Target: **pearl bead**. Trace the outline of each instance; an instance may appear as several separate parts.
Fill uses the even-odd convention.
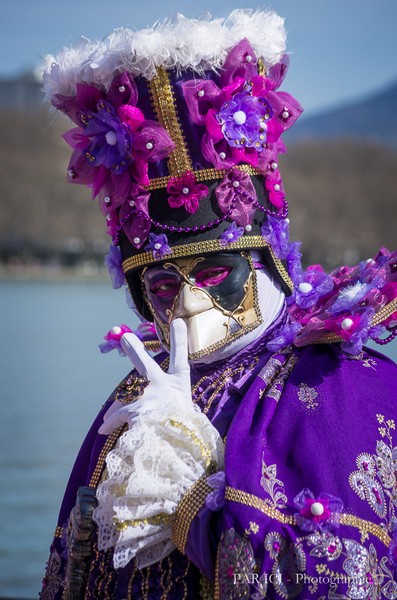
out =
[[[140,242],[141,241],[139,237],[135,237],[133,241],[134,243],[134,244],[138,245]]]
[[[310,283],[306,282],[301,282],[298,286],[298,290],[303,293],[309,293],[311,290],[312,292],[313,287]]]
[[[280,186],[279,184],[275,184],[274,186],[274,190],[276,191],[280,191]]]
[[[111,200],[109,196],[105,196],[104,199],[103,199],[106,204],[109,204]]]
[[[290,115],[289,111],[286,110],[282,112],[282,117],[285,119],[287,119]]]
[[[115,326],[111,329],[111,333],[113,333],[115,335],[120,335],[120,334],[122,331],[120,327],[119,326]]]
[[[224,160],[226,158],[226,154],[225,152],[221,152],[220,151],[219,156],[221,159],[222,160]]]
[[[350,330],[353,324],[353,320],[349,318],[345,318],[341,323],[341,328],[344,330]]]
[[[233,115],[233,118],[236,124],[239,125],[243,125],[246,121],[246,115],[244,111],[238,110],[240,111],[236,111]]]
[[[290,219],[288,218],[286,218],[285,221],[287,224],[290,224]]]
[[[73,168],[69,168],[71,169],[68,169],[68,174],[70,177],[74,177],[75,176],[75,172]]]
[[[233,233],[228,233],[227,236],[228,239],[232,239],[233,237]]]
[[[247,63],[251,63],[252,61],[252,57],[251,55],[247,55],[245,56],[245,60]]]
[[[130,200],[129,203],[130,206],[133,207],[135,206],[135,202],[134,200]]]
[[[111,216],[109,213],[106,217],[107,221],[111,221]]]
[[[182,189],[182,193],[185,195],[188,195],[190,191],[191,190],[187,187],[185,187]]]
[[[110,145],[116,145],[117,141],[117,137],[115,132],[112,130],[110,131],[108,131],[105,136],[106,140],[106,142]]]
[[[154,248],[156,249],[154,250],[159,250],[161,248],[161,244],[159,243],[155,243]]]
[[[232,182],[234,183],[232,184],[234,188],[238,188],[240,185],[239,181],[236,180]]]
[[[203,97],[205,93],[204,90],[203,91],[202,89],[198,91],[198,95],[199,97]]]
[[[122,93],[126,91],[126,87],[124,85],[120,85],[118,89],[120,93]]]
[[[249,224],[248,223],[245,227],[245,231],[248,232],[250,232],[252,230],[252,226]]]
[[[276,170],[278,167],[278,163],[276,162],[272,162],[271,164],[271,168],[274,170]]]
[[[147,142],[146,144],[146,148],[149,150],[153,149],[154,145],[152,142]]]
[[[320,502],[315,502],[311,505],[310,510],[311,514],[314,516],[321,516],[324,512],[324,507],[322,503]]]

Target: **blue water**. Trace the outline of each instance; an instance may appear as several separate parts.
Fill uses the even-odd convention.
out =
[[[106,283],[76,283],[0,282],[0,327],[1,335],[0,358],[0,396],[1,400],[0,443],[0,596],[33,598],[37,595],[48,554],[48,548],[56,523],[58,509],[72,464],[86,431],[101,405],[118,382],[129,369],[128,359],[119,357],[116,353],[101,355],[96,347],[107,330],[115,324],[125,323],[135,327],[137,321],[126,307],[123,290],[114,290]],[[397,360],[397,342],[383,348]]]

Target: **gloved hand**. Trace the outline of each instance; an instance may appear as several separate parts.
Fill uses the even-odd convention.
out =
[[[126,422],[130,427],[139,416],[154,409],[161,410],[161,399],[171,399],[180,406],[182,413],[184,408],[192,408],[190,369],[188,361],[188,346],[186,325],[182,319],[176,319],[170,325],[170,360],[168,372],[166,374],[147,352],[142,342],[132,333],[125,333],[121,340],[123,349],[141,375],[148,379],[149,383],[140,398],[131,404],[124,405],[116,400],[104,415],[104,422],[98,430],[100,434],[108,435]]]

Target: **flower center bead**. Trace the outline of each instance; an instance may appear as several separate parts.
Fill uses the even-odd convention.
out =
[[[234,112],[233,117],[234,120],[237,125],[241,125],[245,124],[247,117],[245,112],[241,110]]]
[[[310,292],[313,288],[311,284],[307,282],[303,282],[298,285],[298,290],[303,293],[307,293]]]
[[[122,331],[120,327],[118,326],[114,326],[111,331],[114,335],[120,335],[121,331]]]
[[[161,244],[157,242],[154,246],[155,250],[159,250],[161,248]]]
[[[353,320],[349,318],[345,318],[341,323],[341,328],[344,330],[350,330],[353,324]]]
[[[310,510],[311,514],[314,516],[321,516],[324,512],[324,507],[322,503],[320,502],[315,502],[311,505]]]
[[[112,130],[111,130],[107,132],[105,138],[106,138],[106,142],[111,146],[116,145],[117,141],[117,137],[115,132]]]
[[[191,190],[187,187],[185,187],[182,189],[182,193],[185,195],[188,195],[190,191]]]

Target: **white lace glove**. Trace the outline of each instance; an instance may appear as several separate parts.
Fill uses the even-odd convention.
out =
[[[190,375],[190,367],[188,363],[187,336],[186,325],[182,319],[176,319],[170,325],[170,360],[168,372],[166,374],[147,352],[143,344],[136,335],[129,333],[124,334],[121,340],[123,349],[141,375],[148,379],[149,383],[140,398],[131,404],[124,405],[118,401],[114,402],[104,416],[104,424],[99,428],[99,433],[108,435],[120,426],[127,423],[130,427],[137,417],[159,407],[159,400],[171,398],[182,409],[192,407]]]
[[[217,431],[204,414],[194,406],[191,396],[190,369],[188,362],[186,325],[180,318],[171,323],[170,364],[167,374],[163,372],[159,366],[147,353],[141,341],[132,334],[125,334],[122,339],[123,349],[133,362],[140,374],[148,379],[149,383],[139,400],[125,406],[116,401],[105,415],[104,422],[99,431],[108,434],[127,422],[129,428],[119,439],[115,448],[106,456],[107,471],[106,478],[97,488],[98,506],[94,513],[94,519],[98,525],[98,546],[101,551],[114,546],[113,561],[115,568],[122,568],[135,556],[138,569],[153,564],[170,554],[175,547],[171,540],[172,534],[172,519],[182,497],[195,482],[213,470],[223,469],[223,443]]]

